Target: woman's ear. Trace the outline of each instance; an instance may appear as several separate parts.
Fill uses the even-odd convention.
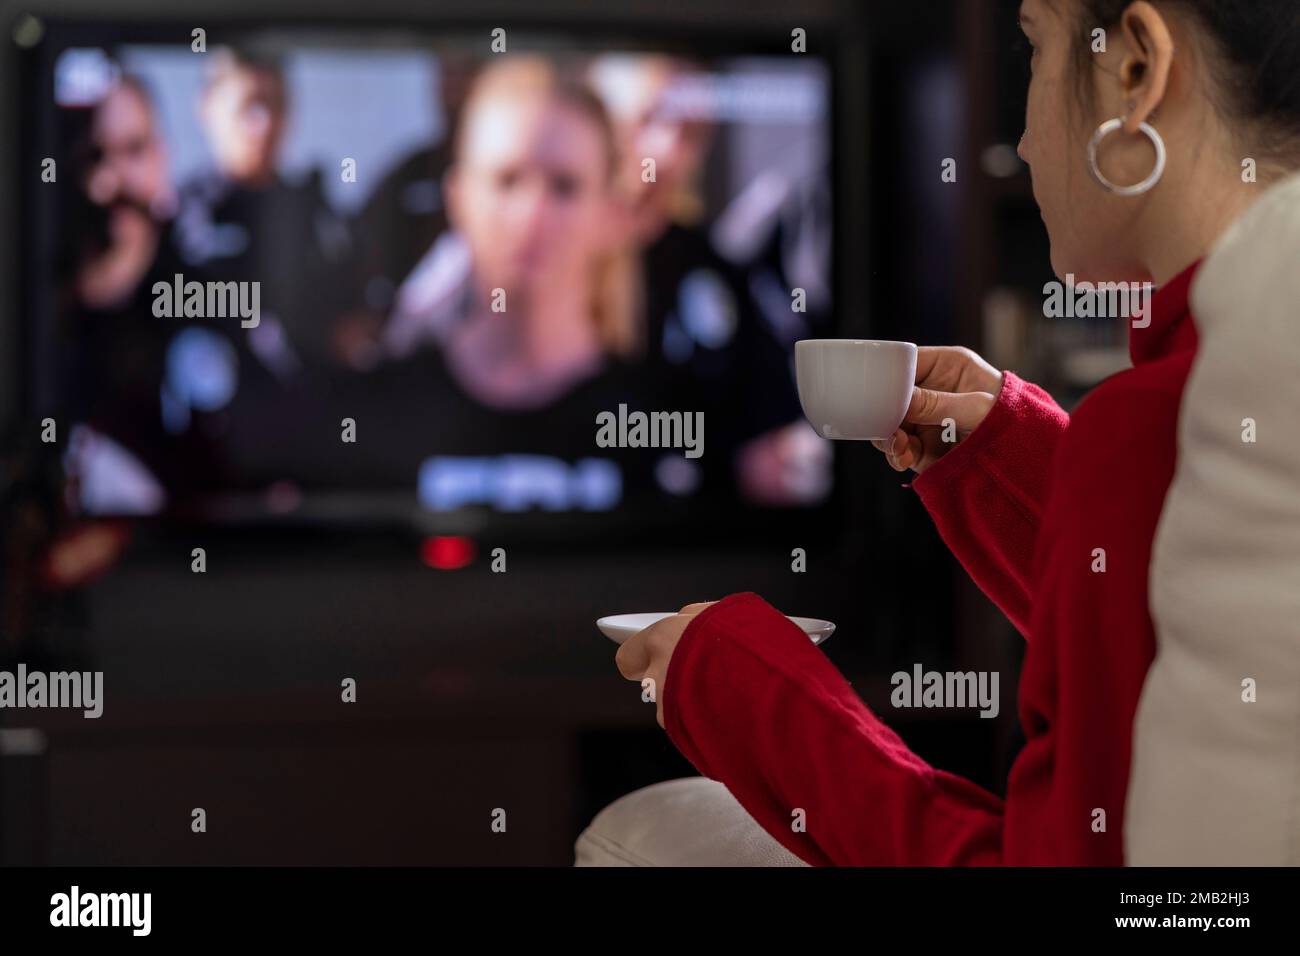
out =
[[[1124,11],[1120,23],[1126,50],[1118,72],[1126,103],[1131,104],[1126,112],[1125,133],[1136,134],[1141,124],[1149,120],[1165,97],[1174,58],[1174,44],[1167,22],[1158,10],[1146,0],[1137,0]]]

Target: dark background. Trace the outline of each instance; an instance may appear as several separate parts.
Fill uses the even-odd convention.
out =
[[[475,537],[479,557],[467,568],[440,572],[422,563],[420,529],[368,526],[226,528],[141,524],[120,564],[73,594],[23,593],[11,573],[4,582],[6,608],[0,666],[105,671],[105,716],[85,721],[78,712],[0,711],[0,862],[70,864],[569,864],[576,834],[604,804],[637,787],[693,772],[613,665],[614,647],[593,628],[596,617],[756,591],[785,612],[830,618],[839,628],[824,650],[864,698],[924,758],[1000,793],[1020,741],[1014,707],[1021,638],[964,576],[914,495],[869,447],[837,447],[837,502],[829,521],[752,521],[725,529],[542,535],[490,529]],[[967,345],[1049,388],[1067,405],[1123,356],[1121,343],[1059,319],[1045,328],[1038,291],[1050,278],[1046,241],[1024,169],[1011,154],[1022,128],[1027,57],[1017,46],[1014,1],[928,0],[923,3],[780,2],[430,3],[240,2],[173,4],[119,2],[11,5],[3,7],[0,129],[17,130],[35,114],[23,97],[12,30],[17,14],[145,18],[212,30],[224,22],[272,19],[595,29],[725,39],[732,48],[788,49],[791,28],[805,27],[810,51],[831,51],[835,61],[836,312],[841,335]],[[0,418],[8,457],[39,431],[39,415],[25,405],[19,219],[6,212],[0,248]],[[1002,709],[996,721],[969,712],[896,710],[889,705],[890,673],[923,667],[999,671]],[[18,210],[32,179],[17,148],[0,154],[4,209]],[[506,547],[508,572],[491,574],[488,554]],[[190,550],[206,548],[207,574],[190,573]],[[357,680],[358,703],[340,703],[340,681]],[[207,834],[190,832],[192,808],[207,810]],[[958,160],[958,183],[939,181],[946,157]],[[508,833],[490,831],[493,808],[507,810]],[[791,549],[807,549],[807,572],[791,572]]]

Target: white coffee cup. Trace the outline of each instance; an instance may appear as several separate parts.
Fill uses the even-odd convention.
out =
[[[903,342],[842,339],[810,339],[796,342],[796,376],[801,405],[808,420],[823,438],[845,440],[877,440],[891,437],[903,421],[915,384],[917,345]]]

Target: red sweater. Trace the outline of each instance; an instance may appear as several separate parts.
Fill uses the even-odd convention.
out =
[[[703,775],[721,781],[768,833],[813,865],[1122,865],[1123,821],[1134,711],[1156,648],[1146,585],[1152,542],[1175,465],[1179,400],[1195,353],[1196,332],[1187,307],[1194,266],[1163,287],[1153,300],[1151,326],[1129,332],[1133,367],[1102,383],[1069,417],[1043,391],[1008,372],[996,404],[975,432],[912,483],[948,545],[976,582],[1029,640],[1019,691],[1019,715],[1027,741],[1011,772],[1005,801],[920,759],[863,703],[840,673],[798,628],[755,594],[734,594],[700,613],[684,632],[672,656],[662,696],[666,729],[673,742]],[[1096,549],[1104,549],[1104,573],[1100,569]]]

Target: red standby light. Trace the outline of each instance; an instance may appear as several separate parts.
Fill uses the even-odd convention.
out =
[[[462,536],[434,536],[425,539],[422,544],[421,555],[423,563],[432,568],[442,570],[455,570],[469,565],[475,557],[475,547],[472,539]]]

